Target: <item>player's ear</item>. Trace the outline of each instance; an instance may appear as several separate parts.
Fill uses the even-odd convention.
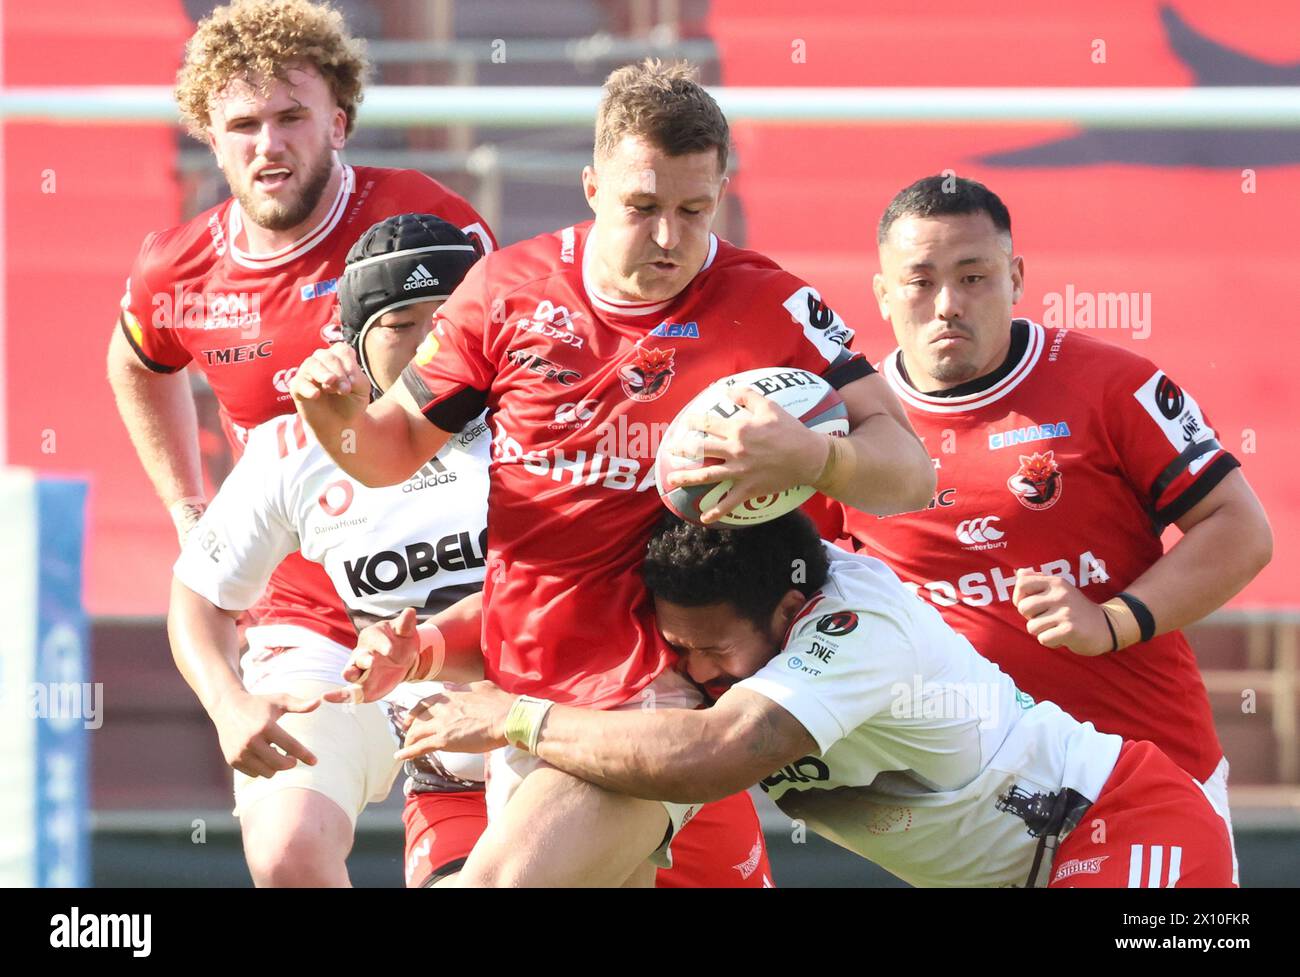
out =
[[[808,598],[798,589],[790,588],[782,598],[776,609],[773,622],[775,634],[778,640],[784,635],[790,623],[807,602]]]
[[[877,273],[873,275],[872,284],[873,293],[876,299],[881,318],[888,323],[890,320],[888,300],[888,292],[883,274]]]
[[[1010,269],[1012,284],[1012,304],[1019,303],[1024,291],[1024,262],[1022,256],[1015,256],[1010,261]]]
[[[347,115],[344,109],[336,106],[331,123],[330,137],[331,147],[335,150],[342,150],[345,146],[347,134]]]
[[[595,198],[598,191],[598,176],[594,165],[588,164],[582,170],[581,178],[584,196],[594,214],[596,210]]]

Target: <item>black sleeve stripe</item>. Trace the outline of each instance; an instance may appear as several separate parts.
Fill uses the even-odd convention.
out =
[[[1173,524],[1203,499],[1234,469],[1240,467],[1240,462],[1232,455],[1225,451],[1223,455],[1215,460],[1178,498],[1162,509],[1155,510],[1153,515],[1158,529],[1162,531],[1165,526]]]
[[[1214,438],[1190,443],[1157,477],[1153,482],[1150,490],[1149,503],[1152,507],[1158,505],[1160,498],[1172,482],[1189,467],[1194,460],[1204,455],[1220,449],[1222,445]]]
[[[129,345],[145,367],[156,373],[163,374],[174,374],[185,368],[184,366],[169,366],[158,362],[150,358],[137,344],[126,324],[124,317],[119,315],[119,325]]]
[[[481,413],[486,405],[486,393],[465,385],[453,393],[436,400],[414,367],[409,366],[402,372],[402,379],[421,411],[428,420],[443,431],[454,434],[462,430],[467,423]]]
[[[834,389],[839,389],[853,381],[870,375],[876,372],[868,360],[860,354],[853,354],[846,350],[830,367],[822,376]]]

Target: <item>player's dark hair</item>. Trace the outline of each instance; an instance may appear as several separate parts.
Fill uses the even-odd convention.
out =
[[[877,239],[879,244],[884,242],[893,223],[904,217],[931,217],[985,212],[999,231],[1011,234],[1011,219],[1008,209],[997,195],[977,181],[954,176],[934,175],[918,180],[895,195],[879,221]]]
[[[649,542],[641,573],[652,595],[679,606],[695,607],[724,603],[731,604],[741,616],[764,628],[768,626],[780,601],[793,588],[810,597],[825,584],[829,564],[818,533],[807,516],[796,510],[769,522],[742,528],[714,528],[687,522],[670,513],[661,520]]]

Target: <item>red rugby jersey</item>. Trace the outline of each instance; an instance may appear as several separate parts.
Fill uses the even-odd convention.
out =
[[[938,490],[928,509],[884,518],[838,508],[846,533],[861,547],[885,560],[918,595],[934,604],[952,626],[1034,697],[1051,701],[1103,731],[1154,742],[1193,776],[1204,781],[1222,757],[1206,692],[1192,651],[1182,632],[1173,632],[1109,655],[1088,657],[1039,645],[1010,600],[1018,567],[1065,576],[1093,601],[1103,602],[1123,590],[1162,556],[1161,529],[1181,517],[1239,463],[1217,443],[1212,426],[1193,397],[1149,361],[1120,346],[1065,329],[1049,330],[1026,320],[1015,321],[1009,358],[996,373],[937,397],[919,393],[907,379],[897,349],[881,368],[936,462]]]
[[[659,436],[690,398],[718,378],[755,367],[788,366],[820,374],[837,387],[873,371],[863,357],[846,349],[852,333],[812,288],[764,257],[712,237],[708,261],[688,286],[666,303],[614,303],[591,292],[583,266],[592,229],[589,222],[508,247],[478,263],[439,314],[435,329],[403,377],[429,421],[450,432],[489,406],[493,431],[484,640],[488,676],[510,692],[541,694],[563,702],[611,706],[630,699],[674,660],[658,633],[639,569],[650,533],[664,511],[655,488],[653,462]]]
[[[336,285],[350,247],[372,224],[398,213],[427,212],[460,226],[490,252],[496,243],[485,222],[466,201],[437,182],[416,171],[344,165],[339,191],[323,221],[298,241],[271,254],[250,254],[246,249],[242,210],[233,198],[173,228],[147,235],[133,266],[122,303],[120,326],[140,360],[154,372],[174,373],[192,362],[204,373],[217,398],[223,428],[237,458],[250,429],[293,408],[288,383],[296,369],[310,353],[342,338],[333,319]],[[253,614],[259,624],[298,624],[350,646],[356,634],[324,571],[295,554],[282,562]]]

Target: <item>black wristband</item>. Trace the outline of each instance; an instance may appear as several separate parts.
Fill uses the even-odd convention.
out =
[[[1155,634],[1156,626],[1153,615],[1145,603],[1138,598],[1126,592],[1122,592],[1117,595],[1133,613],[1140,630],[1140,641],[1146,642],[1152,639]]]

